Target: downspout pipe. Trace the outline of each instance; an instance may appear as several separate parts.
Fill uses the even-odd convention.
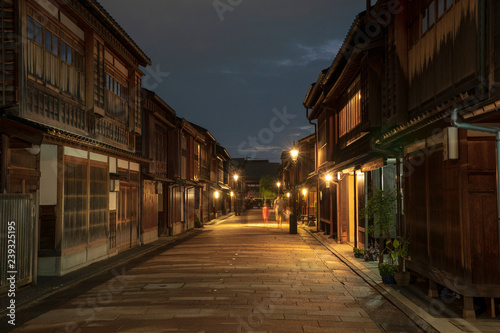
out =
[[[477,131],[490,133],[494,133],[496,136],[496,160],[497,170],[496,174],[497,182],[497,201],[498,235],[499,257],[500,261],[500,192],[499,194],[500,186],[500,128],[489,127],[472,124],[466,123],[462,123],[458,122],[458,109],[452,109],[451,118],[451,122],[453,126],[459,129],[464,129]]]
[[[320,180],[318,166],[319,168],[318,161],[318,141],[317,124],[312,122],[309,118],[309,109],[308,107],[304,105],[306,110],[306,117],[311,125],[314,125],[315,141],[315,171],[317,174],[317,180],[316,203],[316,230],[319,231],[320,229],[320,217],[319,219],[320,211]]]

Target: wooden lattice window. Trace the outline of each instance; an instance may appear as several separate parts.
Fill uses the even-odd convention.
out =
[[[87,177],[88,164],[86,160],[72,159],[66,157],[66,161],[64,165],[64,213],[63,244],[64,247],[69,247],[88,242],[87,218],[88,204]]]
[[[349,99],[343,108],[339,113],[339,138],[348,133],[361,123],[362,119],[361,114],[361,92],[359,86],[359,80],[355,81],[347,91],[347,96]]]
[[[90,241],[106,237],[107,229],[108,197],[108,170],[106,164],[92,162],[90,169],[90,204],[89,219]]]
[[[104,60],[105,62],[104,53],[104,45],[98,41],[95,42],[94,53],[94,101],[95,105],[101,108],[104,108],[104,91],[105,83]]]

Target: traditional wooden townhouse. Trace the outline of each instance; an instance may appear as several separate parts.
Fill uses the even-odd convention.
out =
[[[217,161],[218,166],[217,183],[217,188],[219,188],[218,194],[215,201],[217,216],[225,215],[229,213],[231,206],[231,187],[229,186],[230,166],[231,157],[224,147],[217,143],[216,147]]]
[[[208,130],[198,125],[191,123],[191,124],[197,131],[199,135],[200,148],[199,159],[199,172],[198,183],[201,189],[200,196],[200,215],[199,213],[200,222],[204,223],[214,218],[214,204],[215,196],[214,191],[219,190],[213,180],[213,161],[216,150],[216,140]]]
[[[176,129],[173,133],[170,145],[173,151],[177,151],[177,154],[173,154],[171,160],[169,157],[169,165],[173,168],[168,172],[169,178],[175,181],[169,186],[168,199],[168,208],[170,211],[170,234],[174,235],[190,229],[194,228],[196,218],[200,216],[200,186],[198,182],[200,171],[201,136],[195,127],[187,119],[176,117]],[[174,155],[179,156],[174,159]]]
[[[140,212],[139,197],[140,165],[147,161],[135,153],[136,141],[142,130],[140,91],[142,73],[138,67],[150,65],[150,60],[111,16],[95,1],[20,0],[16,1],[2,1],[1,27],[0,96],[2,139],[2,191],[13,193],[38,192],[39,239],[32,241],[38,244],[38,275],[61,275],[136,245],[138,240]]]
[[[429,278],[429,295],[436,296],[442,286],[462,295],[464,301],[463,314],[465,318],[474,318],[480,301],[487,304],[495,315],[494,298],[500,298],[500,272],[498,202],[498,167],[499,145],[495,150],[495,141],[499,141],[500,93],[497,88],[500,71],[500,44],[497,39],[500,34],[500,6],[497,1],[481,0],[444,0],[428,1],[402,1],[402,11],[388,28],[389,34],[395,36],[386,46],[386,53],[392,55],[386,60],[404,73],[408,93],[402,97],[406,107],[392,110],[391,96],[400,98],[387,87],[387,111],[384,130],[376,144],[382,148],[399,152],[403,158],[404,221],[402,232],[409,235],[411,261],[407,264],[411,270]]]
[[[348,243],[355,247],[362,248],[370,241],[366,231],[367,222],[361,210],[364,206],[367,194],[374,188],[396,188],[396,159],[384,157],[384,153],[374,147],[373,142],[380,131],[381,119],[385,107],[382,101],[384,97],[382,82],[387,69],[384,45],[386,38],[385,29],[377,18],[377,13],[388,10],[389,2],[383,1],[359,14],[354,21],[345,39],[341,48],[330,67],[320,72],[317,81],[311,85],[304,101],[304,105],[308,111],[308,121],[316,120],[317,130],[317,166],[319,199],[319,228],[332,236],[339,242]]]
[[[144,157],[152,160],[142,167],[142,214],[141,235],[143,243],[148,243],[162,236],[171,235],[173,230],[172,219],[172,207],[169,206],[171,189],[174,183],[172,170],[178,162],[179,156],[179,151],[175,145],[177,133],[176,120],[176,112],[169,105],[153,92],[142,88],[143,129],[141,145],[136,145],[142,152]]]

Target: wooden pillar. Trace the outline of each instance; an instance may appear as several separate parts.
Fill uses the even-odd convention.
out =
[[[1,175],[0,182],[0,193],[8,193],[9,186],[8,167],[10,158],[9,143],[9,137],[5,134],[1,134],[1,156],[0,171]]]
[[[438,297],[437,283],[434,280],[430,279],[429,278],[429,283],[428,296],[433,298]]]
[[[476,319],[476,316],[474,308],[473,297],[469,296],[465,296],[464,299],[464,300],[463,319]]]

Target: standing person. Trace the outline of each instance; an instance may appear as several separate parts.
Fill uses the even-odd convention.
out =
[[[268,224],[269,217],[270,215],[270,211],[269,207],[267,203],[265,203],[262,209],[262,215],[265,223]]]
[[[281,229],[282,222],[282,218],[283,214],[284,204],[281,198],[281,195],[278,195],[274,202],[274,208],[276,216],[276,219],[278,223],[278,225]]]

